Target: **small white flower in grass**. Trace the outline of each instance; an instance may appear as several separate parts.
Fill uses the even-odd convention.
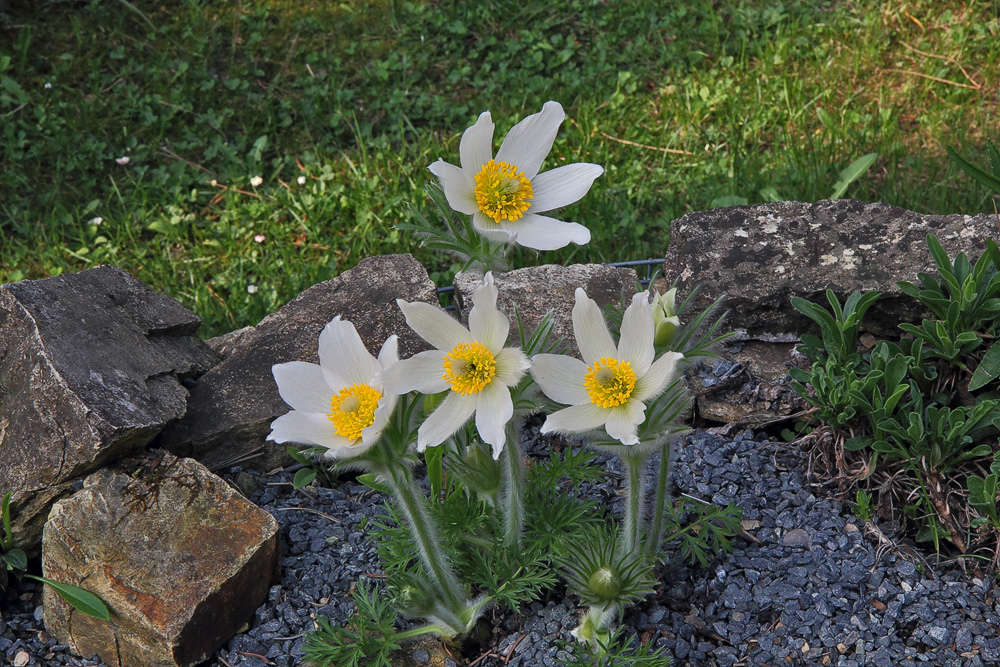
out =
[[[578,287],[572,316],[575,336],[583,361],[569,356],[545,354],[533,356],[531,373],[543,392],[553,400],[571,406],[549,415],[540,432],[584,432],[604,427],[609,436],[627,445],[639,444],[638,427],[644,421],[646,402],[662,393],[668,385],[683,354],[668,351],[655,361],[653,313],[646,292],[636,294],[623,316],[619,343],[616,347],[598,305]]]
[[[255,176],[250,179],[250,184],[255,188],[260,186],[263,182],[263,178],[259,176]]]
[[[343,321],[338,316],[326,326],[319,337],[319,365],[298,361],[273,365],[272,369],[281,397],[293,410],[273,421],[268,439],[280,443],[290,442],[327,447],[327,458],[350,458],[365,452],[378,440],[396,405],[397,397],[384,392],[382,385],[374,379],[378,373],[398,361],[397,338],[391,335],[384,343],[377,359],[369,353],[352,323]]]
[[[88,221],[88,224],[92,225],[97,226],[101,225],[103,221],[102,217],[98,216],[93,218]]]
[[[586,163],[573,163],[539,174],[542,162],[550,150],[559,127],[565,116],[561,104],[551,101],[545,104],[541,112],[527,117],[512,128],[494,157],[492,151],[494,125],[489,112],[482,113],[476,123],[463,134],[460,144],[460,167],[439,160],[428,167],[440,182],[450,206],[460,213],[471,215],[473,223],[479,232],[492,241],[513,243],[540,250],[559,249],[571,243],[584,244],[590,241],[590,231],[579,223],[562,221],[540,214],[576,202],[586,194],[594,180],[604,172],[602,166]]]
[[[304,176],[299,176],[297,179],[297,183],[300,185],[304,185],[306,182],[306,177]]]
[[[128,156],[123,156],[121,157],[115,159],[115,160],[117,164],[122,165],[127,165],[130,161],[130,157]]]
[[[514,414],[510,388],[518,383],[531,364],[521,349],[505,347],[510,328],[509,321],[496,307],[498,293],[491,274],[487,274],[474,294],[468,329],[435,306],[426,303],[397,301],[411,329],[437,348],[420,353],[386,369],[380,376],[387,391],[398,395],[413,391],[432,394],[450,390],[441,404],[418,429],[418,451],[441,444],[467,422],[475,413],[477,429],[483,441],[492,446],[494,458],[498,458],[505,444],[505,427]]]
[[[264,243],[266,239],[265,235],[261,234],[258,234],[254,236],[254,241],[259,244]]]
[[[259,290],[258,286],[254,284],[248,284],[247,287],[247,292],[250,294],[256,294]]]

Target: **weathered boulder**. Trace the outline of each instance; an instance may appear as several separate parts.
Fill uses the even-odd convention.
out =
[[[916,302],[902,294],[895,284],[899,280],[915,282],[918,272],[934,272],[934,263],[924,240],[929,233],[935,234],[951,258],[961,250],[974,261],[985,248],[985,239],[997,236],[997,221],[994,215],[923,215],[881,203],[869,204],[847,200],[826,200],[815,203],[785,202],[692,212],[671,223],[671,238],[664,265],[667,280],[677,279],[680,296],[688,295],[695,286],[701,286],[694,308],[702,308],[723,293],[728,295],[726,306],[731,311],[728,326],[744,330],[752,337],[776,337],[804,332],[812,322],[793,309],[788,301],[795,295],[827,305],[824,290],[833,289],[842,301],[854,290],[878,290],[883,294],[867,313],[864,327],[876,335],[898,335],[897,323],[921,319],[923,311]]]
[[[44,530],[42,566],[45,577],[83,587],[101,597],[111,610],[111,622],[100,621],[73,609],[47,586],[44,594],[45,621],[48,632],[83,656],[98,654],[104,662],[115,667],[185,667],[203,662],[250,621],[279,573],[279,526],[271,515],[257,507],[193,459],[179,459],[162,450],[123,460],[86,478],[83,489],[54,506]]]
[[[421,339],[409,329],[395,299],[437,303],[436,289],[424,268],[409,255],[369,257],[336,278],[311,287],[258,324],[208,342],[226,357],[192,386],[186,415],[163,432],[156,443],[180,456],[194,457],[209,467],[219,469],[236,464],[266,471],[287,461],[286,446],[265,441],[272,421],[290,409],[279,396],[271,369],[274,364],[297,360],[318,363],[318,336],[325,325],[337,315],[353,323],[370,351],[376,354],[387,337],[397,333],[401,358],[427,348]]]
[[[172,298],[154,292],[120,268],[105,266],[47,279],[0,285],[0,491],[12,491],[13,530],[16,544],[31,553],[36,550],[51,503],[69,492],[73,481],[130,450],[146,445],[166,424],[184,415],[188,396],[180,380],[197,376],[215,363],[216,354],[194,335],[201,321]]]
[[[572,326],[572,310],[575,303],[575,289],[580,286],[601,306],[611,305],[618,307],[625,305],[635,292],[638,279],[634,269],[595,264],[567,266],[545,265],[515,270],[507,273],[493,275],[498,291],[498,308],[507,315],[511,322],[510,342],[516,345],[520,337],[514,313],[515,305],[529,335],[548,312],[553,311],[553,340],[562,339],[567,348],[566,353],[575,356],[578,352]],[[455,277],[456,306],[464,322],[468,322],[468,314],[473,304],[471,297],[482,280],[482,275],[474,272],[462,272]]]

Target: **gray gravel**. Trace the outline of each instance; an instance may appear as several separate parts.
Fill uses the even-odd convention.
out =
[[[687,437],[677,453],[674,473],[676,490],[719,504],[740,503],[754,541],[737,539],[734,552],[701,569],[672,557],[663,575],[659,596],[630,609],[624,620],[631,631],[670,651],[678,667],[781,665],[895,666],[938,665],[973,667],[1000,664],[1000,596],[994,584],[969,577],[955,568],[918,566],[890,549],[879,550],[858,519],[839,502],[815,496],[805,478],[803,456],[786,444],[758,441],[750,431],[726,438],[699,431]],[[277,665],[287,667],[300,664],[303,638],[318,613],[342,620],[351,612],[347,591],[362,575],[380,573],[373,549],[357,526],[364,517],[378,513],[380,497],[359,484],[344,481],[336,488],[292,492],[288,475],[279,475],[250,495],[252,500],[273,513],[283,528],[283,581],[271,589],[268,602],[257,609],[252,629],[233,639],[205,665],[220,667]],[[519,615],[489,613],[495,627],[494,644],[465,657],[483,667],[532,667],[558,664],[557,638],[567,641],[579,615],[572,599],[532,605]],[[75,659],[44,632],[40,619],[40,596],[34,583],[26,580],[7,591],[0,623],[0,655],[11,665],[24,653],[30,665],[101,665],[100,661]],[[241,485],[253,484],[254,478],[246,473],[237,477]]]

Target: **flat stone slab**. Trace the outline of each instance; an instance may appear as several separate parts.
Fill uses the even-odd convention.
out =
[[[52,502],[69,492],[73,481],[124,453],[147,444],[167,424],[184,415],[188,395],[180,380],[200,375],[216,361],[216,354],[194,335],[201,321],[174,299],[155,292],[120,268],[104,266],[47,279],[0,285],[0,490],[12,492],[14,543],[32,554],[40,541],[42,528]]]
[[[178,455],[196,458],[212,469],[222,469],[235,464],[266,471],[287,462],[286,446],[266,441],[272,421],[290,409],[280,397],[271,369],[274,364],[298,360],[318,364],[318,338],[321,331],[336,315],[353,323],[369,350],[376,355],[387,337],[397,333],[402,359],[426,348],[426,344],[408,328],[395,300],[437,302],[436,288],[424,268],[411,255],[390,255],[363,259],[356,267],[328,281],[313,286],[253,327],[247,327],[209,341],[225,358],[193,385],[186,415],[163,432],[156,443]]]
[[[279,573],[279,525],[270,514],[254,505],[196,461],[160,451],[122,460],[87,477],[82,490],[55,505],[44,528],[42,565],[45,577],[86,588],[103,599],[112,614],[110,622],[95,619],[72,608],[47,586],[44,592],[45,621],[48,632],[82,656],[98,655],[112,667],[186,667],[203,662],[250,621]]]
[[[519,345],[519,332],[514,314],[515,305],[529,336],[549,310],[554,318],[553,340],[561,338],[567,349],[566,354],[578,355],[572,324],[572,310],[575,304],[575,290],[580,287],[601,306],[624,307],[636,290],[638,279],[634,269],[595,264],[582,265],[578,264],[569,266],[545,265],[520,269],[506,273],[494,273],[494,283],[498,290],[498,308],[507,315],[511,322],[510,345]],[[465,324],[472,306],[472,296],[482,280],[482,275],[474,272],[464,272],[457,275],[455,281],[456,305]]]
[[[671,236],[663,271],[668,282],[676,279],[680,298],[688,296],[696,285],[701,289],[693,307],[702,309],[721,294],[727,294],[728,328],[744,329],[749,336],[782,340],[812,329],[812,322],[790,307],[790,297],[797,296],[827,305],[824,293],[829,287],[843,300],[854,290],[879,290],[883,294],[867,313],[865,328],[877,335],[899,335],[897,323],[918,320],[925,315],[917,303],[902,293],[895,284],[899,279],[915,283],[918,272],[936,272],[924,239],[933,232],[952,259],[961,250],[973,261],[985,250],[985,238],[997,238],[997,218],[993,215],[924,215],[885,204],[869,204],[848,200],[826,200],[815,203],[782,202],[753,206],[730,207],[690,213],[671,223]]]

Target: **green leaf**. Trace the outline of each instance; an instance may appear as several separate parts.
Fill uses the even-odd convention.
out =
[[[443,480],[443,463],[444,447],[429,447],[424,451],[424,456],[428,477],[431,487],[431,498],[436,499],[440,498]]]
[[[15,548],[1,555],[0,556],[0,562],[5,563],[7,570],[25,570],[27,566],[27,559],[25,554],[20,548]]]
[[[29,578],[38,580],[51,587],[69,604],[76,609],[93,617],[106,621],[110,621],[110,613],[104,602],[96,595],[81,588],[72,585],[54,581],[48,578],[32,575],[24,575]]]
[[[312,462],[311,458],[305,454],[303,452],[299,447],[290,446],[285,448],[289,456],[299,463],[310,465]]]
[[[0,541],[0,546],[5,550],[9,549],[12,543],[13,535],[12,537],[11,519],[9,506],[12,494],[9,490],[0,501],[0,514],[2,517],[4,535]]]
[[[390,486],[380,481],[376,475],[370,473],[358,475],[357,481],[368,487],[391,496],[392,494],[392,490]]]
[[[842,171],[840,172],[839,179],[834,185],[834,190],[828,199],[839,199],[845,194],[850,184],[865,174],[875,162],[878,157],[878,153],[869,153],[857,159]]]
[[[1000,193],[1000,173],[990,173],[966,160],[954,149],[946,146],[946,150],[951,159],[956,162],[963,171],[981,184],[993,191]],[[992,163],[993,157],[992,152],[990,155]]]
[[[864,449],[870,445],[873,441],[872,436],[856,436],[845,441],[844,446],[848,451],[859,451]]]
[[[766,202],[775,202],[784,201],[784,199],[778,192],[774,186],[767,186],[758,192],[759,196]]]
[[[1000,377],[1000,344],[994,342],[986,353],[982,360],[975,370],[969,384],[968,391],[974,391],[979,389]]]
[[[310,467],[303,468],[296,472],[293,478],[293,489],[298,490],[307,486],[316,478],[317,474],[316,470]]]

